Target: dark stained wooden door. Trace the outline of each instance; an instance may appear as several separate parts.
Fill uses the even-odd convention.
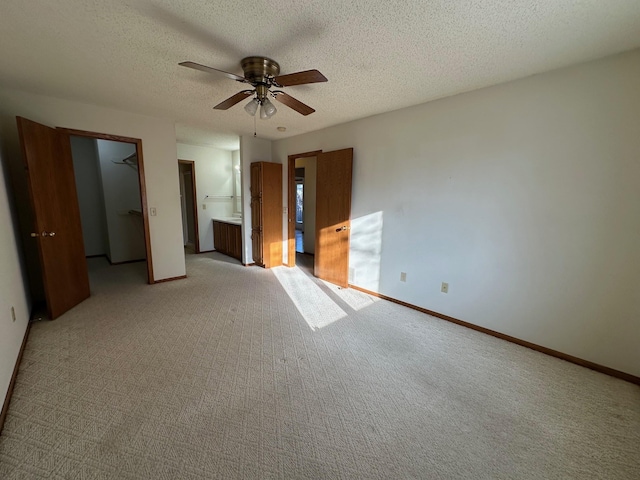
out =
[[[316,238],[314,268],[314,275],[324,280],[342,287],[348,287],[350,231],[351,194],[352,176],[353,148],[317,154],[316,218]]]
[[[89,282],[70,145],[69,136],[55,129],[42,125],[21,117],[16,117],[34,215],[35,223],[32,233],[32,240],[38,243],[39,253],[48,312],[51,319],[56,318],[90,296]]]
[[[257,265],[263,266],[263,242],[262,199],[262,163],[256,162],[251,164],[250,171],[251,178],[250,182],[252,231],[251,235],[252,243],[252,254],[253,262]]]

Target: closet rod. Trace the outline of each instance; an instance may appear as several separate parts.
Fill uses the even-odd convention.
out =
[[[137,152],[134,152],[126,157],[120,161],[119,162],[112,159],[112,163],[116,164],[120,164],[132,166],[136,166],[137,164],[137,160],[136,155],[137,157]],[[135,160],[131,162],[127,160]]]

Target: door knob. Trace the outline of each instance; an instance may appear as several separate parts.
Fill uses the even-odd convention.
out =
[[[336,229],[336,233],[337,232],[345,231],[349,229],[350,228],[346,226],[342,226],[342,227]]]
[[[56,235],[56,233],[54,232],[48,232],[48,236],[52,237]],[[44,233],[46,233],[45,231]]]
[[[29,234],[31,235],[29,236],[34,237],[39,237],[40,235],[40,234],[33,232]]]

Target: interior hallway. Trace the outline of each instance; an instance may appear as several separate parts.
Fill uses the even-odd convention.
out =
[[[634,385],[351,290],[340,290],[312,277],[309,270],[247,268],[230,258],[215,253],[186,256],[188,279],[147,286],[143,262],[110,267],[91,262],[92,297],[53,322],[33,323],[0,444],[0,478],[27,478],[174,478],[346,478],[640,478],[640,390]],[[277,279],[294,273],[294,288],[314,288],[318,301],[334,303],[346,315],[314,330]]]
[[[296,253],[304,253],[304,233],[300,230],[295,230]]]

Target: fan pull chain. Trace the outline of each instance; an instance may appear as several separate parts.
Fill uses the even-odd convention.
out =
[[[257,137],[256,128],[257,130],[256,125],[256,117],[254,114],[254,137],[255,139]]]

